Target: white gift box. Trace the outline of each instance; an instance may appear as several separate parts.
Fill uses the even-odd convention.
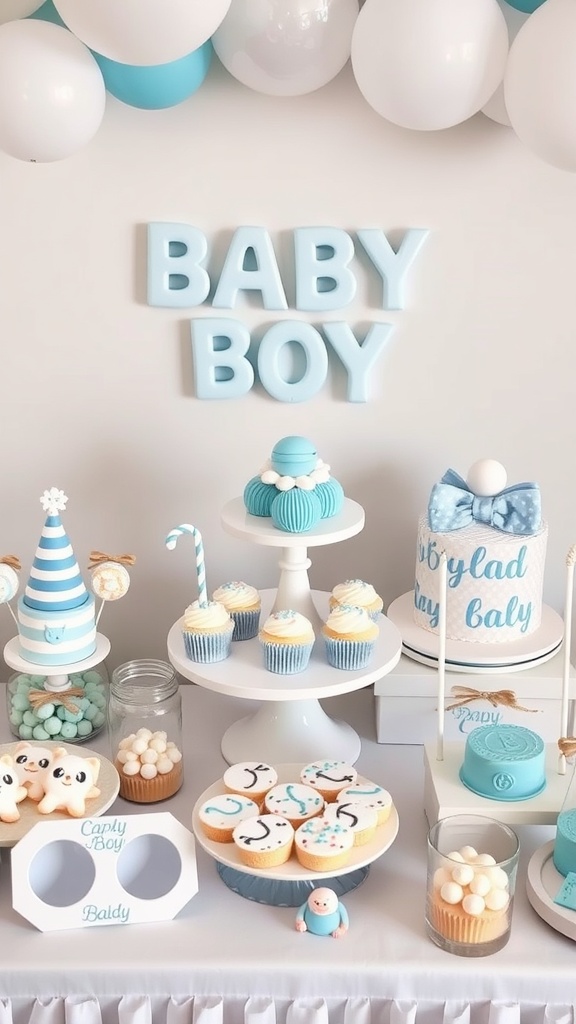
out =
[[[463,740],[472,729],[484,725],[506,723],[524,725],[540,735],[547,742],[556,742],[560,735],[563,657],[561,650],[545,663],[530,669],[505,673],[470,673],[451,671],[445,673],[445,705],[444,736],[446,740]],[[437,733],[437,702],[438,674],[436,669],[416,662],[403,654],[394,670],[374,683],[377,739],[379,743],[420,744],[435,740]],[[569,705],[569,735],[574,732],[574,702],[571,698]],[[512,701],[520,707],[507,706],[506,697],[498,691],[512,691]],[[571,665],[570,673],[572,698],[576,673]],[[462,688],[473,691],[467,694]]]

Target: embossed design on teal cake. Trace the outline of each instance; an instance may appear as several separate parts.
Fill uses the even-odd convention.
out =
[[[542,791],[546,786],[545,769],[545,746],[541,737],[527,727],[510,724],[501,724],[478,727],[467,736],[464,759],[460,772],[460,779],[467,788],[478,795],[500,801],[514,801],[530,799]]]
[[[559,873],[565,876],[576,871],[576,807],[560,813],[557,820],[557,830],[554,847],[553,858],[554,865]]]

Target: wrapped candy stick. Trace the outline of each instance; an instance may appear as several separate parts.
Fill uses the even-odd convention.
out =
[[[199,530],[191,524],[182,524],[169,532],[166,538],[166,547],[170,550],[174,549],[180,536],[184,534],[189,534],[193,536],[195,544],[197,581],[198,585],[199,601],[200,606],[205,606],[208,604],[204,552],[202,536]]]

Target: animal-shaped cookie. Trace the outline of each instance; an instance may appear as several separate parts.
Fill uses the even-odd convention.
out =
[[[14,767],[21,785],[25,787],[29,798],[37,802],[41,800],[44,794],[44,788],[43,781],[47,771],[54,759],[67,753],[64,747],[58,747],[51,749],[36,745],[24,740],[17,744],[14,753]]]
[[[12,756],[5,754],[0,757],[0,821],[7,823],[14,823],[20,819],[20,813],[16,805],[26,798],[26,789],[19,784],[18,776],[13,766]]]
[[[72,817],[82,817],[86,810],[86,800],[99,796],[101,791],[96,787],[100,766],[100,759],[92,757],[85,758],[71,754],[62,754],[53,761],[44,778],[43,784],[45,793],[38,805],[38,811],[44,815],[57,810],[67,811]]]

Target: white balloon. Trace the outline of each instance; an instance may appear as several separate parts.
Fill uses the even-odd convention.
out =
[[[32,19],[14,21],[0,25],[0,149],[20,160],[50,162],[69,156],[90,141],[100,126],[105,111],[106,93],[103,77],[94,57],[86,47],[66,29],[50,23]]]
[[[216,53],[224,66],[235,78],[253,90],[272,95],[285,96],[302,95],[314,91],[333,79],[344,66],[350,57],[352,33],[359,11],[359,0],[326,0],[320,5],[317,0],[232,0],[230,10],[211,40]]]
[[[482,108],[482,113],[494,121],[510,128],[511,124],[505,105],[503,80],[493,95]],[[510,47],[518,32],[529,16],[529,14],[519,11],[504,0],[499,0],[501,8],[507,23]]]
[[[148,66],[172,62],[189,54],[209,39],[220,24],[229,8],[231,0],[55,0],[54,4],[61,17],[71,31],[95,52],[118,62],[133,65]]]
[[[403,127],[418,130],[437,130],[450,127],[468,119],[482,108],[503,79],[508,51],[508,36],[505,18],[496,0],[401,0],[366,0],[359,14],[353,34],[351,53],[353,71],[359,88],[367,102],[384,118]]]
[[[548,0],[531,14],[516,36],[511,48],[504,83],[506,108],[514,131],[525,145],[544,160],[561,169],[576,171],[576,4],[571,0]]]
[[[37,10],[45,0],[0,0],[0,24],[13,20],[26,18]]]

